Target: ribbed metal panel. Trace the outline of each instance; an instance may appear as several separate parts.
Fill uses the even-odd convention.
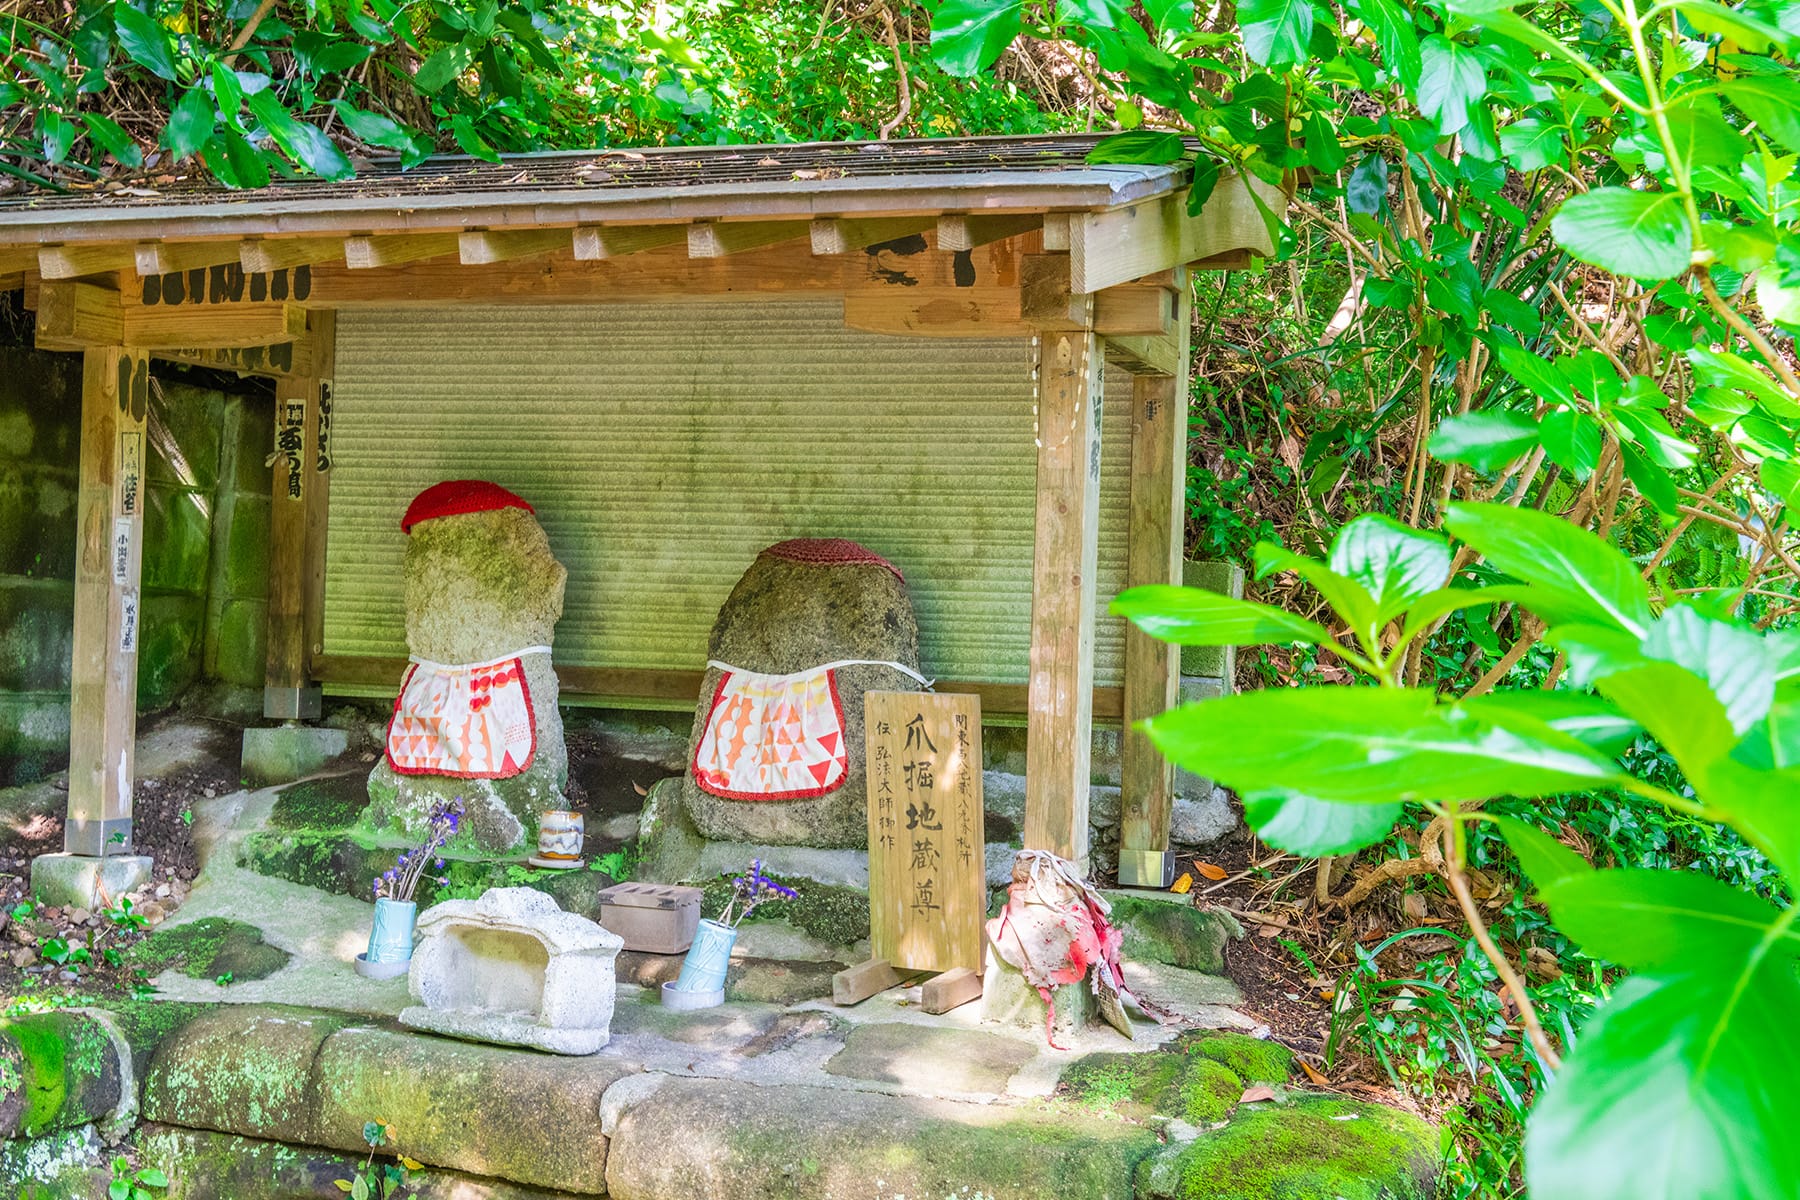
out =
[[[891,558],[905,573],[919,614],[926,671],[943,678],[1016,683],[1027,679],[1036,460],[1031,342],[1023,339],[910,340],[845,330],[838,301],[715,302],[341,311],[338,321],[324,650],[330,655],[403,656],[400,514],[417,491],[443,478],[488,478],[530,499],[570,577],[556,651],[561,662],[592,667],[698,669],[717,609],[757,551],[792,536],[848,536]],[[1119,588],[1125,557],[1130,377],[1111,371],[1103,439],[1102,603]],[[1105,618],[1097,635],[1097,683],[1120,682],[1121,628]]]

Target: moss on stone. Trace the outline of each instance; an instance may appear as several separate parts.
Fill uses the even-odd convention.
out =
[[[342,831],[356,824],[369,802],[366,777],[360,774],[346,774],[302,781],[284,788],[277,795],[267,823],[273,828],[321,831]]]
[[[1223,948],[1230,939],[1242,936],[1242,927],[1227,914],[1160,900],[1149,900],[1118,892],[1109,892],[1105,895],[1112,907],[1111,922],[1123,931],[1123,956],[1128,959],[1156,961],[1189,970],[1218,974],[1224,972]]]
[[[225,918],[208,918],[159,930],[132,948],[132,959],[152,974],[174,967],[193,979],[215,979],[228,974],[236,981],[262,979],[283,968],[291,958],[288,952],[265,942],[259,928]]]
[[[1213,1032],[1188,1042],[1186,1049],[1190,1055],[1197,1055],[1225,1065],[1244,1080],[1254,1083],[1286,1083],[1290,1076],[1294,1055],[1290,1049],[1271,1040],[1259,1039],[1232,1032]]]
[[[800,893],[796,899],[770,902],[753,912],[747,920],[781,919],[802,932],[832,947],[852,946],[870,936],[870,908],[868,894],[846,887],[819,883],[809,879],[780,876],[769,876]],[[730,897],[731,885],[729,878],[721,877],[703,886],[702,914],[715,917],[723,911]]]
[[[29,1137],[45,1132],[62,1109],[66,1098],[66,1072],[67,1040],[59,1023],[43,1021],[21,1021],[8,1024],[4,1030],[23,1055],[24,1106],[18,1124],[19,1133]]]
[[[1287,1106],[1245,1106],[1225,1128],[1206,1134],[1178,1153],[1169,1180],[1173,1189],[1155,1186],[1140,1172],[1140,1194],[1183,1200],[1421,1200],[1430,1195],[1438,1164],[1437,1139],[1428,1124],[1396,1109],[1333,1097],[1304,1097]]]
[[[17,1057],[15,1088],[0,1091],[0,1112],[11,1112],[22,1097],[16,1118],[7,1119],[19,1136],[31,1137],[97,1120],[114,1111],[119,1101],[122,1075],[111,1037],[103,1025],[91,1016],[72,1010],[29,1015],[0,1023],[0,1036],[14,1047]]]
[[[1245,1080],[1224,1063],[1193,1053],[1178,1043],[1162,1049],[1143,1053],[1108,1053],[1089,1055],[1071,1066],[1063,1075],[1064,1095],[1081,1107],[1140,1121],[1153,1115],[1178,1118],[1200,1126],[1225,1119],[1236,1106],[1245,1088]]]

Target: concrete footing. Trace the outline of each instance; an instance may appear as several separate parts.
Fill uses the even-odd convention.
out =
[[[104,901],[114,901],[150,880],[154,860],[147,856],[125,855],[94,857],[64,853],[42,855],[33,860],[31,868],[31,888],[33,895],[46,905],[94,909]]]
[[[314,773],[348,749],[348,733],[341,729],[294,725],[244,730],[241,760],[241,769],[246,782],[256,787],[288,782]]]

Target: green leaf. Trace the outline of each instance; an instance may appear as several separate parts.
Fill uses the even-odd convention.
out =
[[[1536,827],[1518,819],[1500,814],[1490,814],[1488,819],[1497,826],[1518,859],[1527,878],[1541,891],[1567,880],[1592,872],[1592,867],[1578,854]]]
[[[1553,405],[1571,405],[1574,401],[1574,393],[1565,376],[1536,355],[1522,347],[1501,343],[1494,347],[1494,355],[1506,373],[1538,397]]]
[[[1793,332],[1800,326],[1800,279],[1791,283],[1783,281],[1772,271],[1762,271],[1757,278],[1755,295],[1758,306],[1767,318]]]
[[[1692,258],[1692,234],[1678,194],[1660,192],[1640,192],[1621,187],[1601,187],[1565,200],[1552,220],[1552,232],[1558,243],[1577,259],[1634,279],[1657,280],[1673,278],[1686,270]]]
[[[1243,645],[1296,641],[1314,644],[1330,641],[1330,633],[1322,626],[1276,608],[1199,589],[1169,585],[1147,585],[1129,589],[1115,597],[1108,611],[1129,619],[1154,638],[1183,645],[1210,646]]]
[[[1791,48],[1795,40],[1784,28],[1764,22],[1739,9],[1730,8],[1707,0],[1675,0],[1674,6],[1687,21],[1703,33],[1722,35],[1742,49],[1754,53],[1760,53],[1772,47]]]
[[[186,92],[172,110],[165,132],[165,142],[176,159],[183,159],[200,151],[213,135],[215,124],[215,109],[213,99],[203,87],[194,86]]]
[[[1401,803],[1354,804],[1325,802],[1291,791],[1274,790],[1247,794],[1243,798],[1245,816],[1262,841],[1288,852],[1308,857],[1353,853],[1378,842],[1388,834],[1405,809]]]
[[[1236,9],[1244,50],[1252,62],[1268,67],[1291,66],[1306,62],[1315,19],[1314,0],[1244,0]]]
[[[1752,396],[1772,414],[1783,417],[1800,417],[1800,402],[1783,390],[1769,375],[1736,354],[1715,351],[1702,347],[1693,347],[1686,355],[1698,380],[1707,385],[1744,391]]]
[[[360,1176],[355,1179],[350,1192],[351,1200],[370,1200],[371,1192],[369,1185],[366,1179]]]
[[[1272,543],[1259,542],[1254,549],[1256,578],[1261,579],[1283,571],[1294,571],[1316,589],[1339,618],[1364,639],[1373,640],[1379,628],[1378,607],[1374,598],[1363,585],[1335,571],[1327,563],[1296,554]]]
[[[1567,165],[1569,156],[1564,126],[1530,116],[1514,122],[1500,133],[1501,146],[1509,162],[1520,171],[1531,171],[1554,165]]]
[[[1764,133],[1791,151],[1800,152],[1800,83],[1785,75],[1764,75],[1744,77],[1724,83],[1719,90],[1747,116],[1754,120]]]
[[[1759,479],[1763,487],[1775,495],[1784,505],[1799,506],[1796,502],[1800,500],[1800,463],[1770,458],[1763,460],[1759,468]]]
[[[1715,101],[1705,97],[1671,106],[1667,113],[1672,145],[1679,160],[1689,167],[1716,166],[1734,170],[1751,148],[1749,141],[1722,116]]]
[[[108,1185],[108,1200],[130,1200],[130,1186],[128,1180],[115,1177]]]
[[[1144,726],[1156,747],[1176,764],[1219,781],[1243,794],[1274,789],[1294,790],[1324,801],[1371,804],[1484,799],[1506,794],[1532,796],[1589,788],[1621,779],[1618,768],[1570,736],[1524,717],[1511,717],[1504,728],[1454,705],[1440,704],[1430,690],[1380,687],[1313,687],[1242,693],[1182,707],[1150,719]]]
[[[1183,138],[1176,133],[1139,129],[1112,135],[1096,143],[1085,158],[1090,164],[1117,163],[1167,164],[1179,161],[1186,156],[1187,150]]]
[[[289,157],[325,179],[344,179],[354,174],[354,168],[341,151],[319,128],[292,117],[271,91],[264,90],[246,98],[248,106],[270,135]]]
[[[1447,584],[1452,564],[1451,548],[1442,536],[1414,529],[1380,514],[1366,514],[1349,521],[1334,538],[1327,561],[1332,572],[1358,585],[1376,604],[1374,621],[1377,628],[1406,610],[1412,602]]]
[[[469,69],[472,59],[469,49],[461,42],[438,50],[425,60],[413,77],[413,84],[418,91],[428,95],[437,93]]]
[[[1531,585],[1530,608],[1549,621],[1583,621],[1624,630],[1640,638],[1649,628],[1651,616],[1647,586],[1634,563],[1592,534],[1556,516],[1501,504],[1451,504],[1446,520],[1447,529],[1485,556],[1495,567]]]
[[[1800,998],[1792,955],[1769,952],[1753,956],[1734,971],[1702,970],[1678,976],[1639,976],[1626,980],[1588,1026],[1531,1115],[1525,1147],[1526,1181],[1533,1200],[1790,1200],[1800,1172],[1800,1139],[1792,1135],[1800,1116],[1800,1040],[1788,1035]]]
[[[1652,463],[1668,469],[1684,469],[1693,465],[1699,455],[1697,449],[1676,435],[1666,419],[1654,410],[1615,407],[1609,411],[1623,439],[1635,443]]]
[[[1486,410],[1447,417],[1434,431],[1428,443],[1429,452],[1440,460],[1466,464],[1484,473],[1494,472],[1536,447],[1540,439],[1539,424],[1529,414],[1506,410]]]
[[[931,52],[938,65],[952,76],[972,77],[995,61],[1020,33],[1022,26],[1022,0],[943,0],[931,19]]]
[[[1586,872],[1539,887],[1557,926],[1591,955],[1634,971],[1650,971],[1700,965],[1722,959],[1742,962],[1769,934],[1781,913],[1758,897],[1696,872],[1634,867]],[[1800,937],[1789,931],[1780,936],[1787,953],[1800,953]]]
[[[113,4],[113,17],[118,40],[129,56],[141,66],[163,79],[173,82],[177,77],[168,37],[162,26],[151,17],[123,0]]]
[[[1345,203],[1350,212],[1374,216],[1386,203],[1389,171],[1385,160],[1378,154],[1371,153],[1365,156],[1351,172],[1346,182]]]
[[[166,1188],[168,1184],[167,1176],[161,1171],[151,1168],[145,1168],[137,1171],[137,1182],[153,1188]]]
[[[1546,414],[1540,428],[1541,442],[1549,459],[1581,481],[1585,481],[1596,468],[1602,445],[1600,426],[1594,419],[1574,409],[1559,409]]]
[[[1523,715],[1559,730],[1608,755],[1616,755],[1629,748],[1642,728],[1638,722],[1620,712],[1616,706],[1597,696],[1566,690],[1548,691],[1525,689],[1514,691],[1502,691],[1465,699],[1460,702],[1468,711],[1503,724],[1512,715]]]
[[[1741,735],[1765,716],[1775,696],[1776,660],[1760,634],[1741,625],[1711,617],[1684,603],[1672,606],[1657,620],[1643,641],[1643,653],[1649,658],[1677,664],[1704,681],[1724,708],[1733,730]]]
[[[368,144],[406,152],[412,148],[415,136],[411,130],[385,116],[360,109],[345,101],[337,100],[330,103],[352,134]]]
[[[1352,6],[1361,20],[1375,36],[1385,65],[1407,88],[1417,87],[1421,70],[1420,49],[1412,18],[1395,0],[1353,0]]]
[[[1417,90],[1417,101],[1421,112],[1435,123],[1438,132],[1446,136],[1457,133],[1469,125],[1472,108],[1486,92],[1485,73],[1477,51],[1434,33],[1421,42],[1421,72]]]
[[[143,161],[141,150],[120,125],[105,116],[90,113],[81,115],[81,119],[93,141],[108,152],[116,160],[127,167],[140,167]]]

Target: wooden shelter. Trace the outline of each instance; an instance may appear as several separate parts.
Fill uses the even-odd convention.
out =
[[[353,182],[291,181],[244,193],[197,185],[0,199],[0,288],[25,288],[40,347],[85,355],[67,851],[94,856],[129,849],[142,447],[152,357],[273,377],[277,389],[266,712],[273,718],[316,716],[316,686],[394,691],[400,676],[391,609],[358,615],[364,597],[395,586],[395,496],[468,465],[436,447],[477,428],[482,456],[569,491],[560,508],[588,524],[558,532],[551,503],[539,503],[560,555],[597,555],[590,578],[571,572],[571,613],[584,588],[627,579],[639,590],[607,592],[592,628],[632,630],[643,615],[717,611],[678,582],[741,569],[753,534],[858,534],[900,559],[867,525],[918,541],[931,640],[969,639],[939,688],[980,692],[987,713],[1019,713],[1028,724],[1026,844],[1085,859],[1093,721],[1133,721],[1170,705],[1179,679],[1172,647],[1098,623],[1113,584],[1179,581],[1183,537],[1190,269],[1229,268],[1272,250],[1264,214],[1281,196],[1230,177],[1190,216],[1186,166],[1088,165],[1092,138],[1030,138],[567,153],[366,168]],[[581,642],[557,649],[565,696],[625,705],[694,703],[705,642],[639,658],[646,635]],[[1142,738],[1124,739],[1122,851],[1166,850],[1172,774]],[[656,528],[685,530],[666,554],[641,537],[627,556],[606,540],[638,507],[672,495],[689,522],[657,515]],[[1015,592],[1027,648],[982,625]],[[788,458],[795,419],[828,427],[802,469]],[[708,394],[702,377],[723,372],[737,395]],[[713,440],[676,471],[674,446]],[[831,507],[809,506],[813,479],[833,489]],[[1096,680],[1096,629],[1104,646],[1107,678]],[[1008,406],[983,408],[991,378]],[[661,365],[633,384],[643,353]],[[791,431],[756,442],[765,421]]]

